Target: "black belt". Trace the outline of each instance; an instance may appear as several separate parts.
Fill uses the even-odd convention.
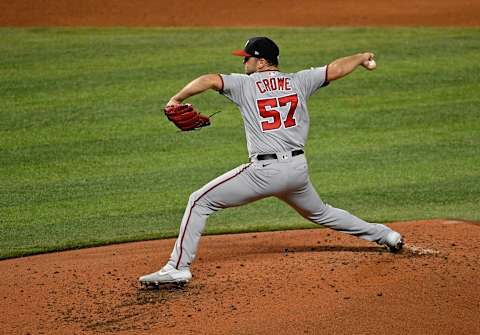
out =
[[[256,158],[257,160],[261,160],[278,159],[277,154],[259,154],[261,155],[257,155]],[[301,150],[295,150],[291,152],[292,157],[299,155],[304,154],[304,151],[300,149]]]

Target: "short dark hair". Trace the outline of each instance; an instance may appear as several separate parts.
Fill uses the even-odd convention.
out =
[[[265,58],[266,61],[269,66],[278,66],[278,60],[267,59]]]

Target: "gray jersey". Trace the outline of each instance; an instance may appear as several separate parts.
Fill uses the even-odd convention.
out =
[[[307,106],[307,100],[319,88],[327,85],[327,66],[291,73],[286,73],[275,71],[256,72],[250,75],[241,74],[221,75],[223,86],[221,93],[237,104],[243,117],[249,155],[251,157],[257,154],[285,152],[304,148],[307,139],[309,126],[309,118]]]

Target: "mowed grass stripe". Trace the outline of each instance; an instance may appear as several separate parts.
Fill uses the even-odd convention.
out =
[[[193,29],[93,29],[0,29],[0,121],[0,258],[107,243],[175,236],[189,195],[208,181],[246,161],[247,156],[242,120],[235,105],[213,92],[190,99],[198,108],[207,113],[223,110],[213,118],[213,126],[197,132],[183,133],[167,122],[162,112],[163,105],[179,88],[200,74],[242,72],[241,59],[228,56],[250,36],[264,34],[273,37],[281,47],[281,67],[286,72],[324,64],[338,57],[364,50],[374,51],[378,56],[379,70],[369,73],[360,69],[347,79],[334,83],[311,98],[309,103],[312,124],[307,149],[311,178],[325,201],[374,222],[444,217],[479,220],[478,203],[480,196],[480,97],[480,29],[383,28]],[[210,218],[206,233],[218,233],[315,227],[278,200],[267,199],[253,204],[220,212]]]

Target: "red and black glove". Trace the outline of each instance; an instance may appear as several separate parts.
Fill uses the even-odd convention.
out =
[[[164,110],[165,115],[167,116],[170,121],[174,123],[177,127],[183,131],[188,131],[193,130],[210,125],[210,120],[208,116],[203,115],[199,112],[190,104],[181,104],[176,106],[167,106]]]

